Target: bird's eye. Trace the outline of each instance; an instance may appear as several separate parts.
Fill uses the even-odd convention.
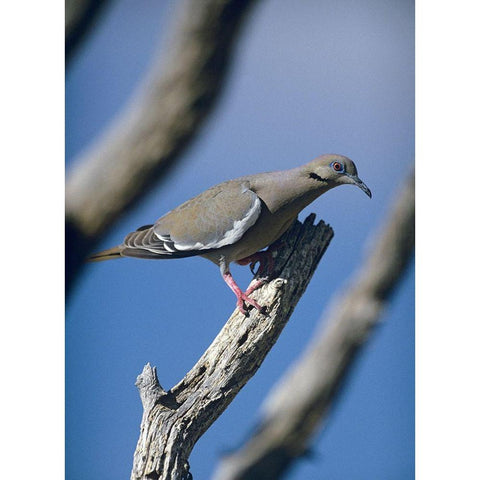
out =
[[[338,162],[332,162],[331,166],[335,172],[343,172],[344,170],[344,168],[342,164]]]

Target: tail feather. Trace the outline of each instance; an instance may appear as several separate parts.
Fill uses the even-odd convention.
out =
[[[87,258],[87,262],[92,262],[108,260],[112,259],[121,258],[122,256],[120,252],[121,252],[119,247],[117,246],[94,254]]]

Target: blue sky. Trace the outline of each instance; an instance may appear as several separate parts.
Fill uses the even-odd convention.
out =
[[[342,287],[363,258],[359,252],[382,219],[392,195],[414,161],[414,3],[409,1],[384,1],[290,2],[267,0],[257,5],[244,29],[223,97],[200,135],[169,178],[117,224],[99,248],[120,244],[126,233],[154,220],[186,199],[216,183],[245,174],[287,168],[305,163],[321,153],[342,153],[355,160],[360,176],[374,193],[371,201],[360,190],[346,186],[330,192],[305,209],[301,218],[313,211],[333,227],[336,234],[314,277],[279,340],[260,369],[227,410],[198,443],[190,459],[194,478],[209,478],[222,452],[239,444],[253,426],[260,401],[308,341],[329,298]],[[166,390],[178,382],[208,346],[234,307],[235,299],[213,264],[202,259],[193,258],[169,262],[153,262],[132,259],[88,265],[66,309],[66,342],[67,478],[128,478],[141,420],[141,405],[134,382],[146,362],[156,365],[160,382]],[[414,477],[414,270],[411,266],[385,315],[384,322],[365,347],[325,427],[313,444],[314,457],[298,463],[289,478],[363,479],[368,478],[408,479]],[[174,11],[174,2],[115,1],[77,56],[66,75],[66,143],[67,171],[77,155],[97,136],[128,99],[162,39]],[[233,274],[241,285],[249,284],[249,268],[233,267]]]

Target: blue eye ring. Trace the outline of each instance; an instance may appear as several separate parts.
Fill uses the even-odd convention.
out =
[[[341,163],[337,161],[335,161],[331,163],[330,166],[336,173],[344,173],[344,165]]]

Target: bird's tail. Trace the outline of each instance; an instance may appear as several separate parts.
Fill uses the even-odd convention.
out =
[[[117,246],[94,254],[88,257],[87,260],[89,262],[101,261],[119,258],[121,258],[120,248]]]

